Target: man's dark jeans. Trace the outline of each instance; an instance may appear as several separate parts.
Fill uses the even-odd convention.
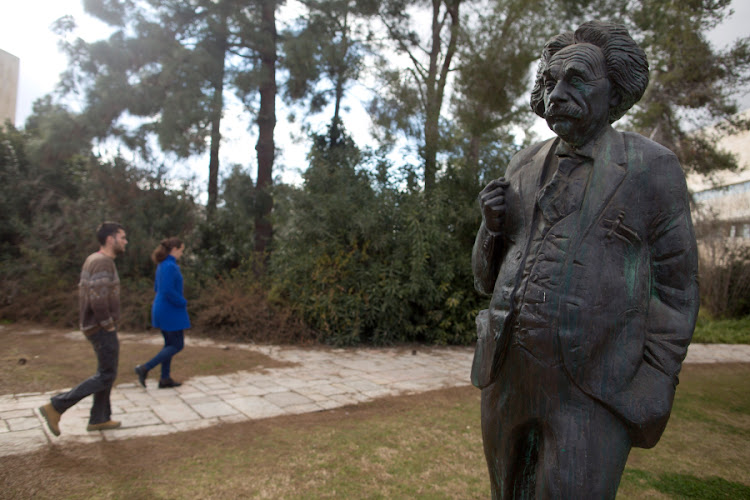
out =
[[[111,416],[110,393],[117,374],[119,351],[119,343],[116,331],[100,330],[88,337],[97,356],[98,366],[96,374],[84,381],[67,393],[61,393],[51,398],[52,405],[58,412],[62,413],[89,395],[93,394],[93,404],[90,415],[89,424],[97,424],[109,421]]]

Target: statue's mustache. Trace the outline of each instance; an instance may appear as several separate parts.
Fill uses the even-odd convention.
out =
[[[545,110],[545,118],[567,117],[572,118],[580,118],[582,113],[581,108],[573,104],[561,104],[563,105],[550,104]]]

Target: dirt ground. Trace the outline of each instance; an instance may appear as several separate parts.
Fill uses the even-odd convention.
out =
[[[49,328],[31,324],[11,324],[0,327],[0,394],[42,392],[74,386],[95,372],[96,361],[93,349],[82,334],[67,336],[72,331]],[[186,347],[172,360],[172,378],[181,382],[195,376],[221,375],[241,370],[253,371],[286,366],[290,364],[275,360],[260,353],[232,348],[231,342],[224,343],[223,347],[196,347],[190,345],[190,331],[186,335]],[[159,351],[160,346],[121,340],[118,378],[115,384],[135,381],[134,367],[147,361]],[[159,377],[158,373],[152,373],[149,377]]]

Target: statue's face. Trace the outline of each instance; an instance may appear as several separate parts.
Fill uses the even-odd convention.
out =
[[[575,147],[583,146],[598,135],[608,123],[610,105],[613,101],[610,81],[607,76],[605,60],[601,49],[591,44],[584,43],[569,45],[552,56],[543,75],[545,86],[544,102],[545,106],[545,118],[550,128],[566,142]]]

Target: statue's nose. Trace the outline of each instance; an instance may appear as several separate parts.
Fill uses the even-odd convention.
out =
[[[555,83],[553,90],[549,93],[549,100],[552,102],[564,102],[569,100],[569,84],[563,80],[560,80]]]

